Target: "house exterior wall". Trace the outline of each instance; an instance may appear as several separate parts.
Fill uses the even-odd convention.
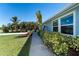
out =
[[[69,12],[57,18],[58,20],[58,32],[62,33],[61,32],[61,18],[62,18],[71,14],[73,14],[74,17],[74,12],[75,11],[70,11],[72,12]],[[49,31],[53,31],[53,21],[56,21],[54,20],[51,21],[46,24],[47,28],[46,30]],[[75,35],[74,32],[75,32],[74,27],[75,29],[74,25],[75,23],[73,21],[73,35]],[[75,18],[72,19],[74,20]]]
[[[79,6],[76,10],[76,16],[75,14],[76,18],[76,35],[79,35]]]
[[[53,24],[54,23],[50,22],[47,24],[47,31],[50,31],[48,32],[53,31],[53,26],[52,28]]]
[[[43,24],[43,28],[44,28],[43,30],[47,31],[51,32],[49,31],[53,31],[53,26],[52,28],[53,24],[52,21],[46,24]],[[45,28],[44,27],[45,25]]]
[[[61,22],[60,22],[62,17],[64,17],[70,14],[73,14],[73,35],[76,36],[74,35],[79,35],[79,6],[75,8],[75,9],[68,12],[57,18],[58,20],[58,32],[62,33],[61,32]],[[53,31],[53,21],[55,19],[52,19],[52,21],[51,21],[47,23],[46,22],[47,30],[48,31]]]

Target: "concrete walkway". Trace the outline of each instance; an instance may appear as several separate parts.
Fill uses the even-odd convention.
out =
[[[48,49],[43,43],[39,36],[38,37],[37,33],[34,32],[32,36],[32,40],[31,45],[29,56],[53,56],[54,54],[50,51]]]
[[[23,32],[19,33],[0,33],[0,36],[5,35],[18,35],[23,34],[27,34],[29,32]]]

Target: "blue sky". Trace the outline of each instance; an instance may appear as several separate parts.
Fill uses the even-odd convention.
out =
[[[6,24],[12,21],[10,21],[10,20],[12,16],[17,16],[19,20],[24,21],[34,21],[35,23],[36,20],[35,15],[36,11],[40,10],[42,14],[43,18],[43,23],[45,21],[56,14],[57,13],[63,9],[69,6],[71,4],[63,3],[0,3],[0,27],[2,24]]]

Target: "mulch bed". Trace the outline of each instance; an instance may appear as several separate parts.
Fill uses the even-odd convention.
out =
[[[79,51],[74,50],[76,49],[70,48],[69,47],[68,56],[79,56]]]

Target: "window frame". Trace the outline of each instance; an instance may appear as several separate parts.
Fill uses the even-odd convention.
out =
[[[68,18],[67,16],[72,16],[73,19],[73,13],[70,14],[69,14],[65,16],[60,18],[61,23],[61,27],[63,25],[69,25],[69,24],[64,23],[66,24],[62,24],[62,20],[65,20],[61,18]],[[70,23],[70,26],[72,24],[74,24],[72,23],[74,22]],[[68,19],[66,19],[66,20],[67,20]],[[72,21],[73,21],[73,20],[72,19]]]
[[[70,15],[72,15],[73,16],[73,19],[72,20],[73,20],[73,22],[71,24],[60,24],[60,29],[62,26],[71,26],[72,25],[73,26],[72,32],[74,30],[74,26],[73,23],[74,23],[74,14],[73,13],[71,13],[67,15],[60,18],[60,23],[61,23],[61,19]],[[66,34],[66,35],[73,35],[75,33],[73,32],[73,34],[67,34],[67,33],[63,33],[62,31],[61,33]],[[61,30],[61,29],[60,30]]]
[[[58,32],[58,23],[58,19],[54,20],[53,19],[53,24],[56,20],[57,22],[57,26],[54,26],[53,27],[53,32]],[[55,29],[57,27],[57,31],[54,31],[54,27]]]

